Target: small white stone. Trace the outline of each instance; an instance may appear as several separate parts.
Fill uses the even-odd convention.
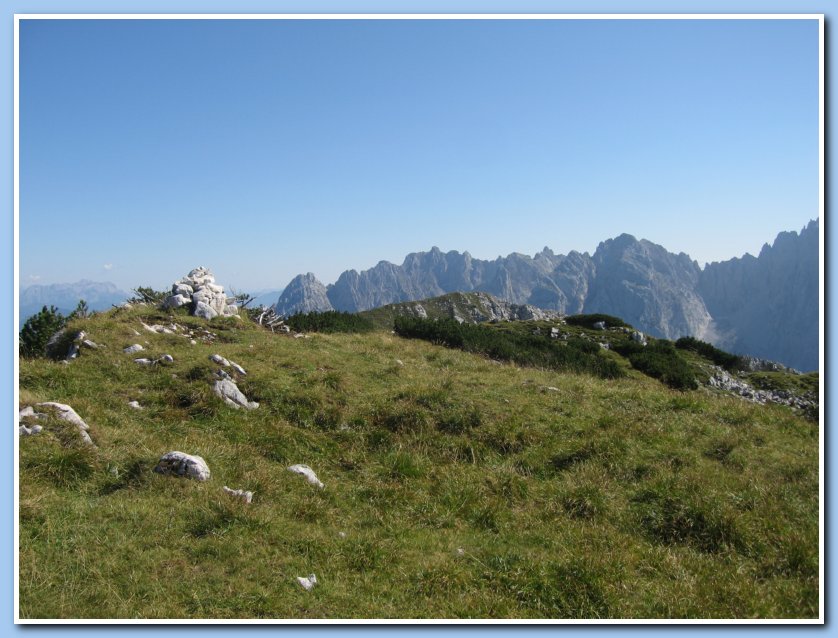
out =
[[[143,409],[139,402],[135,400],[128,402],[128,405],[133,408],[139,410]]]
[[[241,489],[234,490],[226,486],[223,486],[223,491],[231,496],[241,498],[245,503],[249,504],[252,502],[253,494],[251,491],[245,491]]]
[[[154,365],[155,361],[152,360],[147,358],[135,358],[133,361],[139,365],[148,366]]]
[[[123,349],[124,354],[125,353],[130,354],[143,350],[143,346],[139,344],[134,344],[132,345],[127,347]]]
[[[300,464],[296,464],[286,468],[290,471],[305,476],[308,482],[322,489],[324,488],[324,484],[320,481],[315,473],[308,465]]]
[[[173,363],[174,361],[173,357],[172,356],[168,354],[163,354],[158,360],[158,362],[167,363]]]
[[[317,583],[317,579],[315,574],[311,573],[308,577],[297,577],[298,583],[307,591],[311,590]]]
[[[230,363],[227,359],[222,356],[218,354],[214,354],[209,357],[213,362],[226,367],[230,365]]]

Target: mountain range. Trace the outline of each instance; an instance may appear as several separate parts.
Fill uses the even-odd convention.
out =
[[[311,273],[297,275],[286,287],[274,307],[279,314],[333,310],[357,312],[399,302],[420,300],[453,292],[485,291],[507,302],[557,311],[563,314],[605,313],[617,316],[653,336],[671,339],[691,335],[733,352],[774,360],[801,370],[818,369],[819,273],[819,221],[813,220],[799,232],[783,232],[770,244],[765,244],[757,258],[751,255],[706,265],[703,269],[685,253],[674,254],[654,243],[625,234],[601,243],[592,255],[575,251],[559,256],[547,248],[531,257],[517,252],[491,261],[474,258],[467,252],[432,250],[408,254],[400,266],[383,260],[367,271],[344,271],[335,283],[325,286]]]
[[[66,315],[73,311],[80,300],[85,300],[90,310],[97,311],[107,309],[114,305],[124,302],[130,295],[109,282],[95,282],[88,280],[82,280],[75,283],[60,283],[45,285],[32,285],[21,290],[19,298],[19,319],[21,326],[27,318],[37,313],[45,306],[55,306],[62,314]]]

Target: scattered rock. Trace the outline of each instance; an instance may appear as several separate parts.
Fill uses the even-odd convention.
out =
[[[246,371],[238,364],[234,362],[230,362],[230,366],[237,372],[243,376],[247,375]]]
[[[344,539],[348,536],[347,535],[344,531],[339,531],[338,533],[338,537],[342,539]]]
[[[308,482],[322,489],[324,485],[318,478],[314,472],[309,466],[302,464],[296,464],[286,468],[290,471],[305,476]]]
[[[542,386],[541,389],[546,392],[548,391],[551,392],[560,392],[559,388],[552,386]]]
[[[97,344],[91,340],[89,339],[85,339],[82,341],[82,345],[90,349],[98,349],[103,346]]]
[[[19,425],[19,436],[28,436],[35,435],[39,433],[43,430],[42,426],[36,424],[29,427],[25,425]]]
[[[634,342],[638,343],[643,346],[647,346],[647,340],[644,334],[638,331],[633,331],[631,334],[631,338]]]
[[[593,328],[597,330],[605,330],[606,328],[606,323],[603,321],[598,321],[593,324]]]
[[[234,490],[226,486],[223,486],[223,491],[233,497],[241,498],[245,503],[250,504],[254,494],[250,491],[245,491],[241,489]]]
[[[132,345],[127,347],[123,349],[123,352],[128,354],[132,354],[136,352],[141,351],[144,349],[142,345],[138,344],[134,344]]]
[[[225,366],[230,366],[230,362],[225,358],[218,354],[212,354],[209,358],[214,362],[220,365]]]
[[[396,358],[395,363],[400,366],[404,366],[404,364],[401,360],[397,359]]]
[[[133,361],[139,365],[150,366],[155,364],[155,361],[151,359],[145,358],[135,358]]]
[[[39,414],[35,412],[33,406],[26,406],[19,411],[19,419],[22,419],[26,417],[29,417],[37,419],[39,416]]]
[[[172,475],[180,477],[192,478],[199,481],[207,481],[210,477],[210,471],[206,463],[202,457],[189,455],[179,451],[172,451],[162,456],[153,471],[165,475]]]
[[[128,402],[128,405],[133,408],[139,410],[143,409],[139,402],[135,400]]]
[[[241,392],[233,380],[226,378],[222,378],[214,383],[214,391],[220,397],[230,406],[236,408],[243,407],[249,409],[254,409],[259,407],[258,402],[249,401],[245,395]]]
[[[164,354],[158,359],[158,363],[173,363],[174,361],[173,357],[172,356],[168,354]]]
[[[318,582],[316,577],[313,573],[306,577],[298,577],[296,578],[299,584],[307,591],[311,590]]]
[[[74,409],[68,405],[55,402],[43,402],[35,405],[39,408],[46,408],[52,410],[56,417],[72,424],[76,426],[83,441],[90,445],[94,445],[89,435],[89,427],[80,416],[76,413]]]

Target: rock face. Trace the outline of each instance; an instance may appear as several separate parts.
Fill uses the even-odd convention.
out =
[[[286,287],[275,305],[276,313],[283,315],[289,315],[299,312],[322,312],[334,309],[327,296],[325,286],[317,280],[311,272],[304,275],[297,275]]]
[[[189,455],[178,451],[172,451],[162,456],[153,471],[162,474],[195,479],[199,481],[205,481],[210,479],[210,471],[206,463],[202,457]]]
[[[628,234],[600,244],[593,258],[597,274],[589,286],[588,295],[584,305],[584,312],[614,314],[629,323],[656,337],[675,338],[687,335],[704,337],[711,318],[702,300],[695,290],[701,272],[699,266],[685,254],[673,255],[662,247],[645,240],[637,240]]]
[[[749,354],[806,370],[818,368],[818,221],[814,220],[800,233],[780,233],[773,246],[764,247],[758,258],[748,256],[708,266],[703,270],[685,254],[672,254],[659,245],[624,234],[600,244],[593,255],[572,251],[567,255],[556,255],[547,248],[532,257],[515,253],[488,262],[454,251],[444,253],[437,248],[408,255],[400,266],[383,261],[367,271],[346,270],[333,285],[325,286],[310,273],[294,278],[275,305],[277,314],[331,310],[356,312],[402,302],[417,301],[454,292],[484,291],[504,302],[567,314],[600,312],[618,316],[649,335],[673,339],[692,335],[738,354]],[[416,306],[416,316],[422,316],[423,309]]]
[[[189,305],[191,314],[208,320],[218,316],[239,314],[236,304],[227,304],[227,299],[223,286],[216,284],[214,276],[208,268],[201,266],[192,271],[185,277],[173,283],[171,293],[163,302],[163,309],[170,309]]]
[[[776,361],[800,370],[816,370],[818,365],[819,291],[819,224],[817,220],[809,223],[800,233],[786,232],[779,234],[774,243],[763,247],[758,257],[749,255],[724,262],[709,264],[701,274],[698,288],[714,321],[714,327],[717,333],[715,341],[720,347],[735,352]]]

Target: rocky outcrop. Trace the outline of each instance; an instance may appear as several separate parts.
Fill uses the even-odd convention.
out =
[[[217,316],[238,315],[238,307],[234,304],[230,304],[224,292],[224,287],[216,283],[214,276],[208,268],[201,266],[192,271],[185,277],[173,283],[171,293],[162,304],[164,309],[172,309],[184,306],[189,306],[190,314],[209,320]]]
[[[94,446],[93,442],[89,434],[89,426],[70,405],[55,402],[37,403],[35,407],[51,411],[55,417],[67,422],[76,427],[83,442],[89,445]]]
[[[224,377],[214,382],[213,390],[228,406],[238,409],[238,408],[255,409],[259,407],[259,402],[249,401],[245,395],[241,392],[234,381],[225,374]]]
[[[334,309],[327,296],[325,287],[311,272],[304,275],[298,275],[288,284],[275,304],[275,310],[278,315],[285,316],[301,312],[322,312]]]

